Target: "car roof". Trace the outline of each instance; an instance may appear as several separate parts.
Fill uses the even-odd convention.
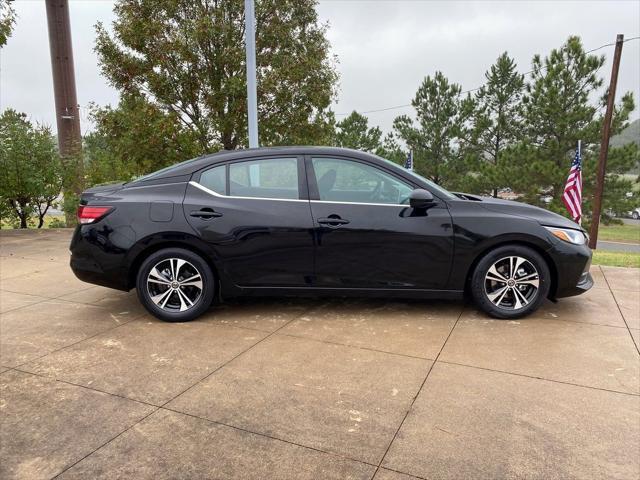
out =
[[[135,180],[134,184],[144,183],[163,179],[190,175],[203,168],[228,161],[247,159],[264,156],[291,155],[326,155],[345,156],[367,160],[375,163],[382,164],[383,160],[372,154],[356,150],[344,148],[323,146],[278,146],[276,147],[264,147],[225,151],[205,155],[179,163]]]

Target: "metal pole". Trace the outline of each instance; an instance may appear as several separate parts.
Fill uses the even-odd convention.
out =
[[[578,158],[579,158],[581,163],[580,167],[582,170],[582,165],[581,144],[581,140],[578,140],[577,152]],[[580,201],[581,201],[580,210],[581,214],[579,219],[578,222],[579,225],[582,225],[582,197]],[[582,196],[582,172],[580,172],[580,184],[579,188]]]
[[[246,26],[245,31],[246,59],[247,83],[248,132],[249,136],[249,148],[255,148],[259,147],[258,140],[257,103],[256,78],[255,34],[255,19],[254,0],[245,0],[245,22]]]
[[[618,33],[616,42],[610,82],[607,101],[607,106],[603,125],[601,145],[598,164],[596,183],[596,188],[594,196],[591,228],[589,246],[592,250],[596,248],[601,210],[607,159],[609,145],[611,124],[614,107],[615,96],[622,49],[624,41],[624,35]]]
[[[65,181],[65,195],[69,193],[79,195],[83,189],[83,167],[81,155],[81,137],[79,113],[76,91],[68,0],[46,0],[46,7],[55,102],[56,118],[59,150],[65,164],[72,168],[68,175],[69,181]],[[72,224],[76,221],[74,215],[67,215],[67,225]]]

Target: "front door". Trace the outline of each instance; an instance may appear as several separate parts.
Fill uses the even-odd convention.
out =
[[[243,287],[305,286],[310,284],[313,268],[313,232],[302,157],[286,157],[251,159],[215,166],[196,175],[188,185],[184,202],[184,212],[190,224],[212,248],[216,255],[215,262],[236,285]]]
[[[442,200],[427,210],[415,211],[409,207],[409,195],[414,187],[389,171],[367,163],[345,158],[318,157],[306,158],[312,213],[316,235],[316,285],[325,288],[436,289],[444,288],[448,279],[452,259],[453,243],[451,216],[446,205]]]

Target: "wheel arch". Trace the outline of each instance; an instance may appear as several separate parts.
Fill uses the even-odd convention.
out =
[[[532,249],[542,257],[548,266],[551,276],[551,282],[548,294],[548,298],[555,298],[558,284],[558,271],[554,261],[548,253],[536,243],[525,240],[519,240],[506,239],[492,244],[483,249],[475,258],[467,270],[465,278],[465,293],[469,293],[471,277],[477,265],[484,256],[493,250],[501,247],[514,245],[526,247]]]
[[[210,249],[201,241],[195,237],[181,234],[183,238],[151,237],[138,242],[135,249],[133,249],[128,261],[127,282],[128,289],[134,288],[136,284],[136,277],[142,262],[152,254],[166,248],[182,248],[200,256],[212,270],[216,284],[217,295],[220,295],[222,282],[221,271]]]

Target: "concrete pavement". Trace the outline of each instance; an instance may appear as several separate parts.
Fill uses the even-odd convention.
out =
[[[0,232],[0,478],[275,478],[407,480],[413,478],[637,479],[640,475],[640,270],[594,266],[595,287],[584,296],[550,302],[529,318],[513,321],[495,321],[460,302],[412,302],[377,300],[242,300],[214,308],[200,320],[179,325],[160,322],[144,313],[133,292],[123,293],[78,282],[67,266],[69,231]]]

